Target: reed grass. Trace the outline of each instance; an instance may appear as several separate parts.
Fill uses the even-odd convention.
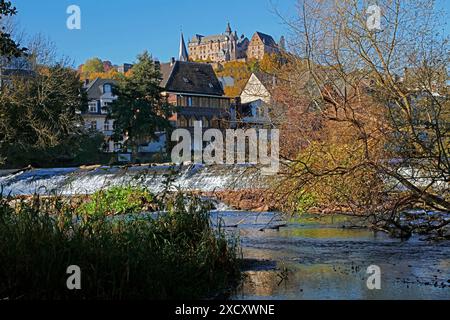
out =
[[[148,299],[191,299],[208,298],[219,292],[239,277],[237,240],[226,237],[222,228],[211,228],[208,205],[196,197],[179,193],[167,198],[159,205],[164,207],[166,213],[140,214],[139,199],[145,204],[154,197],[146,193],[145,199],[138,197],[131,201],[131,211],[122,200],[133,194],[133,189],[117,190],[110,192],[98,193],[81,205],[57,197],[46,199],[35,196],[31,199],[16,201],[5,198],[0,198],[0,299],[50,300],[83,299],[108,300],[115,299],[137,300]],[[82,289],[73,291],[67,289],[66,281],[69,276],[65,271],[69,265],[78,265],[81,269]],[[119,203],[120,213],[111,211],[112,205],[105,211],[105,200],[110,204]],[[144,190],[135,190],[137,195]]]

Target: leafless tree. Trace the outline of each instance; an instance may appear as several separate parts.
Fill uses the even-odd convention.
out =
[[[433,0],[379,0],[377,5],[380,10],[380,29],[372,27],[370,19],[377,18],[367,10],[372,5],[372,1],[346,0],[298,0],[296,19],[285,19],[292,31],[289,69],[283,75],[287,82],[283,95],[278,96],[290,112],[284,123],[286,137],[294,146],[285,152],[286,167],[283,192],[277,195],[283,203],[295,206],[299,200],[312,193],[323,203],[342,205],[357,213],[370,215],[375,218],[374,224],[384,228],[388,226],[401,227],[400,216],[406,209],[420,208],[442,212],[450,211],[449,181],[450,177],[449,147],[450,143],[450,108],[447,81],[449,56],[448,39],[438,32],[442,14],[436,11]],[[440,229],[449,222],[433,223],[432,228]]]

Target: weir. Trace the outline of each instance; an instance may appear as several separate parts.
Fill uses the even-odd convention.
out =
[[[152,193],[157,193],[166,189],[170,180],[170,191],[184,191],[207,192],[264,188],[269,185],[269,179],[274,179],[274,176],[266,176],[262,174],[260,168],[255,165],[211,165],[193,164],[185,166],[161,165],[147,165],[124,167],[99,167],[37,169],[11,170],[0,170],[0,191],[5,196],[16,196],[37,194],[42,195],[61,195],[66,196],[91,194],[102,189],[120,185],[137,185],[147,187]]]

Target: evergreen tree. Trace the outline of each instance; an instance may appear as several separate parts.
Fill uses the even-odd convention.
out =
[[[115,121],[115,138],[118,142],[126,138],[126,146],[132,148],[133,152],[137,152],[138,145],[148,142],[156,137],[155,132],[170,129],[169,118],[172,112],[172,108],[161,94],[162,90],[160,83],[162,77],[159,68],[155,63],[149,53],[146,51],[138,56],[138,60],[132,69],[131,75],[127,77],[123,76],[119,79],[118,84],[114,89],[114,93],[118,96],[117,100],[113,102],[109,117]]]
[[[11,39],[11,35],[5,32],[5,28],[6,27],[2,26],[0,32],[0,56],[9,57],[19,57],[26,52],[26,48],[22,48]],[[17,14],[16,8],[12,5],[11,1],[0,0],[0,20],[3,17],[12,16]]]

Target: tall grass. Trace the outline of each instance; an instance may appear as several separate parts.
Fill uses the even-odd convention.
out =
[[[236,242],[227,238],[222,230],[211,227],[208,206],[197,198],[179,194],[165,200],[164,206],[167,210],[165,214],[142,215],[130,214],[127,208],[121,208],[128,214],[111,218],[111,211],[97,205],[104,202],[105,197],[97,193],[88,203],[81,206],[59,198],[43,199],[36,196],[30,200],[11,203],[11,199],[0,198],[0,299],[188,299],[207,298],[227,285],[238,277],[237,248]],[[82,290],[67,290],[66,281],[69,276],[65,271],[70,264],[81,267]],[[134,201],[134,213],[139,210]],[[127,190],[121,194],[131,195]],[[114,194],[122,192],[115,189]],[[122,203],[120,199],[115,203]]]

